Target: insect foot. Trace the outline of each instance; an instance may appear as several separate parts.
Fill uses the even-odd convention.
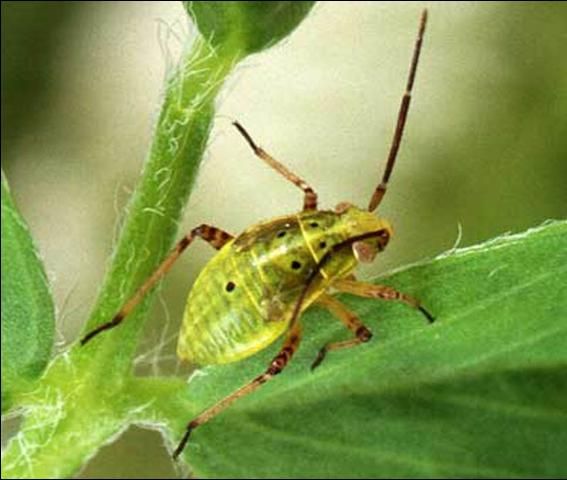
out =
[[[364,325],[360,324],[355,331],[355,338],[346,341],[330,343],[321,348],[315,360],[311,366],[311,372],[320,365],[325,358],[328,351],[350,348],[370,341],[373,336],[372,332]],[[349,321],[358,324],[359,320],[355,317],[351,317]]]
[[[327,350],[326,346],[322,348],[321,349],[316,358],[312,364],[310,368],[311,371],[313,371],[321,364],[325,357],[327,352]]]
[[[188,425],[185,433],[182,439],[177,447],[174,452],[172,456],[173,460],[177,460],[177,459],[184,449],[190,437],[191,433],[198,425],[199,424],[195,421],[191,421]]]
[[[81,346],[83,346],[93,338],[103,331],[108,330],[117,326],[121,323],[124,317],[123,313],[118,313],[112,320],[108,322],[101,325],[85,335],[80,341]]]
[[[434,323],[435,321],[435,317],[424,307],[420,305],[417,308],[427,319],[430,324]]]

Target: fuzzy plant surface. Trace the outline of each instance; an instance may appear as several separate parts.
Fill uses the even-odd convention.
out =
[[[332,352],[314,373],[309,368],[323,343],[348,338],[348,332],[325,311],[313,307],[302,318],[305,340],[284,373],[194,432],[178,463],[198,478],[305,477],[367,478],[372,477],[562,477],[567,470],[564,447],[567,443],[567,350],[564,345],[567,334],[567,221],[550,221],[539,227],[445,254],[375,280],[420,298],[438,319],[432,326],[408,306],[342,295],[341,299],[374,331],[373,341],[350,351]],[[133,424],[161,430],[168,451],[173,452],[189,419],[263,371],[279,346],[275,344],[247,360],[230,365],[203,368],[188,381],[183,378],[133,375],[133,362],[151,295],[129,316],[127,322],[81,348],[78,344],[50,359],[54,324],[53,303],[33,241],[2,180],[2,412],[20,412],[24,418],[19,433],[12,438],[2,455],[2,478],[57,478],[74,476],[99,449]],[[164,257],[177,236],[177,223],[186,202],[203,153],[214,112],[214,99],[224,79],[242,58],[270,46],[291,32],[310,11],[311,2],[217,2],[186,3],[187,9],[201,33],[167,85],[163,108],[157,125],[154,140],[98,300],[83,332],[108,320]]]

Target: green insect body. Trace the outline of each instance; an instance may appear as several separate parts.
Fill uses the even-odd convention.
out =
[[[333,211],[304,211],[295,215],[280,217],[254,225],[229,242],[212,258],[199,275],[188,297],[177,352],[179,357],[200,365],[229,363],[243,359],[263,349],[283,334],[287,329],[300,293],[307,279],[323,256],[334,245],[354,236],[383,229],[391,230],[389,224],[371,213],[349,205]],[[349,275],[358,265],[357,249],[340,249],[321,270],[321,275],[313,283],[301,307],[302,312],[331,286],[334,280]],[[365,241],[369,249],[375,248],[375,239]]]

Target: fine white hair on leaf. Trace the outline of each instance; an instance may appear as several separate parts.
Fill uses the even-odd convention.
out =
[[[119,208],[120,198],[120,194],[125,193],[129,198],[133,192],[130,188],[123,184],[120,179],[115,185],[113,199],[113,208],[115,215],[116,220],[115,220],[112,237],[113,247],[117,244],[118,240],[126,215],[126,208]]]
[[[480,252],[497,250],[518,242],[534,234],[536,234],[550,225],[561,223],[561,220],[548,219],[538,226],[516,234],[511,234],[507,232],[499,236],[489,240],[483,243],[467,247],[459,248],[455,250],[451,249],[438,255],[433,258],[428,258],[390,270],[376,277],[376,279],[393,275],[410,269],[416,267],[422,266],[437,260],[452,256],[462,256]]]
[[[126,273],[122,276],[122,280],[119,287],[119,298],[125,298],[128,292],[127,277],[128,277],[127,272],[130,272],[132,264],[134,266],[137,257],[137,253],[135,248],[130,248],[130,254],[122,270]]]
[[[501,265],[491,271],[487,276],[487,278],[492,278],[495,274],[504,269],[508,268],[508,266],[506,265]]]
[[[136,418],[140,417],[144,417],[145,412],[158,400],[154,398],[143,404],[137,405],[138,406],[133,406],[128,409],[127,417],[129,422],[133,422]]]
[[[81,312],[85,307],[84,305],[80,304],[72,307],[70,306],[72,297],[76,292],[79,285],[79,281],[75,280],[72,286],[66,294],[60,309],[57,309],[56,314],[56,320],[55,331],[56,335],[55,346],[55,351],[57,355],[63,353],[66,347],[67,343],[64,332],[68,319],[73,317],[77,312]]]
[[[177,338],[178,333],[169,334],[171,321],[170,313],[167,305],[160,290],[158,294],[158,298],[163,311],[164,319],[159,339],[156,345],[137,356],[134,361],[134,366],[149,365],[151,370],[152,374],[157,376],[163,374],[162,370],[162,365],[166,360],[177,358],[173,355],[163,355],[163,351],[167,348],[167,346]]]
[[[240,63],[241,53],[240,49],[235,55],[233,59],[229,70],[231,73],[227,78],[222,88],[219,92],[216,97],[215,103],[218,109],[220,110],[227,99],[233,97],[233,91],[238,85],[245,70],[248,69],[254,68],[260,64],[258,63],[253,63],[249,62],[248,58]],[[236,68],[236,64],[240,62],[238,68]]]
[[[208,374],[205,369],[195,369],[188,377],[186,381],[187,384],[189,385],[191,382],[200,377],[204,377],[208,376]]]
[[[195,29],[191,28],[192,24],[188,22],[181,21],[181,18],[178,18],[171,24],[159,17],[155,19],[157,24],[156,33],[158,44],[164,60],[164,81],[168,78],[177,62],[177,58],[179,55],[179,51],[185,47],[195,35]],[[177,53],[172,52],[172,50],[177,51]]]
[[[447,256],[454,255],[460,256],[478,252],[479,251],[487,251],[496,250],[525,239],[533,234],[537,233],[548,226],[559,222],[556,220],[550,220],[548,219],[538,226],[530,228],[527,230],[519,233],[513,234],[510,232],[506,232],[499,236],[480,244],[462,248],[452,252],[451,251],[443,253],[435,258],[443,258]]]
[[[158,181],[158,188],[157,186],[158,192],[162,190],[171,182],[172,178],[172,169],[169,167],[163,167],[154,173],[154,178],[157,183]]]
[[[462,225],[459,221],[457,224],[457,237],[452,247],[452,248],[448,251],[453,252],[457,251],[458,248],[462,239],[463,231]]]
[[[145,207],[143,210],[143,212],[157,215],[161,217],[165,216],[164,215],[164,213],[160,210],[156,208],[150,207]]]
[[[176,338],[176,334],[172,335],[168,338],[167,336],[169,331],[171,320],[169,309],[162,295],[159,296],[159,301],[163,311],[164,319],[162,329],[157,347],[159,347],[154,351],[156,352],[153,358],[151,364],[152,372],[155,376],[159,374],[159,369],[160,357],[162,353],[164,348],[168,345],[170,341]]]
[[[18,433],[13,439],[19,447],[19,453],[9,465],[5,465],[5,472],[13,468],[19,468],[19,464],[24,463],[27,467],[30,474],[33,478],[33,465],[31,461],[31,454],[36,450],[50,443],[58,428],[61,421],[65,416],[65,412],[64,408],[66,401],[61,391],[57,389],[49,387],[42,391],[45,401],[39,403],[35,403],[23,406],[19,411],[24,417],[33,418],[33,422],[25,422]],[[40,434],[40,438],[36,437]]]

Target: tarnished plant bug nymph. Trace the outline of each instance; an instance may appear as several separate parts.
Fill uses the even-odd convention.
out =
[[[255,224],[236,237],[210,225],[200,225],[184,236],[160,265],[112,319],[87,334],[81,341],[83,345],[103,331],[118,326],[165,274],[197,236],[219,251],[200,272],[189,294],[177,347],[178,356],[197,365],[212,365],[239,361],[265,348],[281,336],[285,336],[284,344],[264,372],[190,421],[185,434],[173,454],[176,458],[183,450],[192,431],[218,414],[239,398],[252,392],[281,372],[295,353],[301,340],[300,316],[312,303],[325,307],[351,331],[353,339],[323,345],[313,363],[311,369],[319,366],[328,352],[352,347],[370,341],[372,334],[356,315],[329,293],[330,289],[363,297],[400,301],[420,311],[432,323],[434,318],[416,299],[387,286],[366,283],[356,280],[353,273],[359,262],[370,262],[387,246],[393,231],[388,221],[373,215],[386,191],[403,135],[427,19],[427,10],[421,16],[405,91],[401,101],[397,122],[383,175],[371,197],[367,210],[342,201],[332,210],[318,210],[317,195],[311,186],[258,146],[241,124],[234,122],[235,127],[259,158],[304,192],[303,211]]]

